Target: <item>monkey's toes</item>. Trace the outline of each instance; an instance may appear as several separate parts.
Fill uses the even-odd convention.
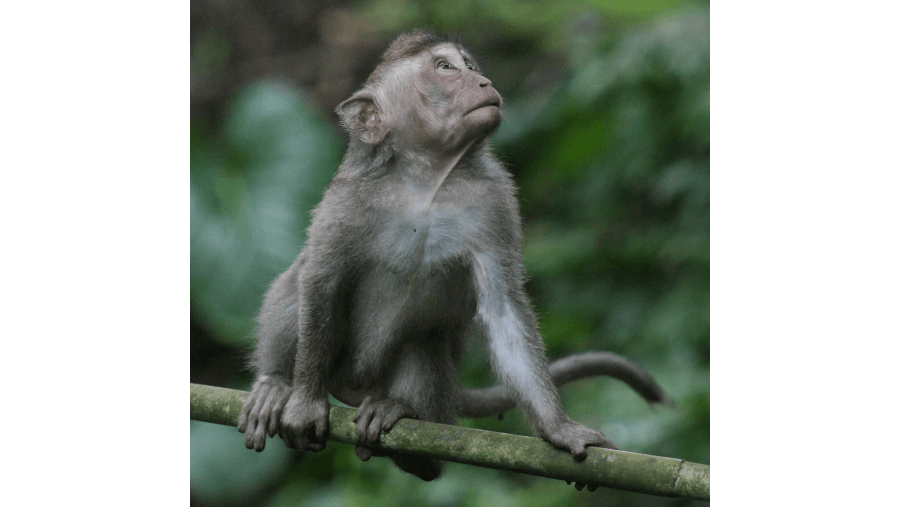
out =
[[[355,453],[360,460],[364,462],[368,461],[372,456],[372,452],[370,448],[357,445],[355,449]]]
[[[366,397],[360,405],[354,418],[357,428],[356,444],[378,444],[382,431],[390,431],[398,420],[403,417],[416,417],[416,413],[404,403],[393,399],[388,399],[373,401],[371,397]]]

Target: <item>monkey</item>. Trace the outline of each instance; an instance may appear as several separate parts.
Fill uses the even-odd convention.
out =
[[[501,124],[503,100],[469,52],[453,40],[420,30],[397,37],[362,87],[335,109],[350,138],[345,157],[312,214],[305,245],[295,262],[268,287],[258,318],[257,345],[250,362],[256,377],[237,424],[248,449],[264,450],[266,437],[278,434],[288,447],[304,451],[322,451],[328,434],[329,393],[341,402],[356,408],[356,454],[363,462],[378,454],[379,435],[404,417],[453,425],[458,417],[499,415],[515,406],[521,408],[536,432],[545,440],[583,461],[588,446],[617,448],[605,435],[572,420],[564,411],[555,385],[590,375],[605,374],[624,380],[651,404],[670,401],[653,379],[634,363],[613,354],[589,353],[573,356],[548,365],[534,312],[524,291],[520,218],[511,175],[492,153],[488,140]],[[502,384],[484,389],[463,389],[459,384],[457,366],[470,335],[484,336],[493,370]],[[429,482],[441,475],[444,461],[393,453],[388,456],[403,470]]]

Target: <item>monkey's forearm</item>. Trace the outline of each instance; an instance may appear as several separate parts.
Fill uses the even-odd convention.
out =
[[[335,306],[342,277],[334,269],[333,262],[340,262],[340,257],[331,253],[340,245],[331,245],[323,251],[308,250],[310,257],[297,274],[297,281],[299,300],[294,318],[297,323],[296,340],[292,386],[295,390],[302,389],[306,395],[314,399],[327,398],[327,378],[342,344],[343,333],[338,327],[340,322],[344,320]],[[327,256],[329,261],[314,262],[310,259],[318,256]]]
[[[309,336],[302,336],[298,341],[296,358],[292,381],[292,389],[301,391],[306,398],[313,399],[322,399],[327,398],[327,378],[329,373],[328,368],[333,362],[334,356],[334,348],[325,340],[319,340]]]
[[[673,405],[672,401],[648,373],[635,363],[625,358],[612,353],[602,352],[589,352],[558,359],[549,365],[550,374],[554,385],[559,386],[583,378],[593,376],[609,376],[625,382],[649,403],[654,404],[658,403]],[[463,389],[461,393],[462,402],[459,408],[459,416],[471,418],[495,416],[516,407],[515,399],[503,384],[485,388]]]

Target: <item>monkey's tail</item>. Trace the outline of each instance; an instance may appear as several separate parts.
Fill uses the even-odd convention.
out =
[[[572,381],[591,376],[609,376],[625,382],[650,404],[662,404],[674,407],[674,402],[645,370],[633,362],[616,354],[604,352],[588,352],[558,359],[549,365],[550,376],[555,386],[560,386]],[[496,416],[515,407],[515,400],[503,384],[490,387],[462,389],[461,395],[462,401],[459,411],[459,417],[474,418]]]

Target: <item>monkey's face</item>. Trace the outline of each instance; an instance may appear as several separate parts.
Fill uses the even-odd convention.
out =
[[[492,134],[500,124],[502,100],[489,79],[483,76],[476,62],[463,48],[451,43],[443,43],[421,52],[415,56],[392,64],[385,70],[375,69],[379,77],[338,106],[337,110],[346,128],[360,140],[371,145],[380,144],[389,134],[395,149],[412,153],[426,151],[439,156],[451,156]]]
[[[397,118],[405,125],[400,129],[412,137],[411,141],[418,146],[426,146],[439,151],[453,152],[471,143],[485,138],[495,131],[500,124],[502,100],[498,92],[494,89],[490,80],[483,76],[477,64],[467,52],[458,46],[449,43],[436,46],[416,56],[411,69],[416,79],[413,84],[418,96],[416,100],[406,102],[411,106],[405,113],[406,118]]]

